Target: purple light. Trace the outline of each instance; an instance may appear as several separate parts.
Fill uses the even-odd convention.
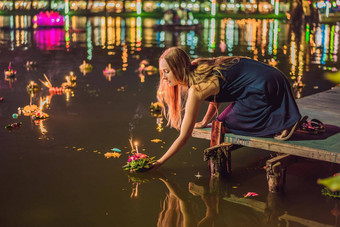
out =
[[[51,11],[47,11],[45,12],[41,12],[37,15],[34,17],[33,22],[35,25],[36,23],[38,27],[43,27],[54,26],[63,27],[65,23],[64,18],[64,17],[57,12]]]

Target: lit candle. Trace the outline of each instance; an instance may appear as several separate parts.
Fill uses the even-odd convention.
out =
[[[135,142],[135,146],[137,154],[139,153],[138,148],[138,144],[139,143]]]

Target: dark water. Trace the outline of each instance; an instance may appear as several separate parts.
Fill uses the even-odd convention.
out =
[[[203,150],[209,146],[209,142],[192,138],[182,150],[157,171],[133,175],[125,173],[122,169],[128,158],[130,136],[139,143],[139,149],[151,156],[161,157],[179,133],[160,123],[161,119],[149,112],[150,103],[155,101],[158,75],[140,75],[137,70],[142,59],[148,59],[152,65],[157,66],[157,59],[165,48],[178,45],[188,51],[192,57],[202,56],[209,57],[221,55],[243,55],[275,65],[289,76],[292,84],[299,82],[304,84],[293,88],[297,98],[329,89],[337,83],[325,78],[325,72],[339,70],[339,24],[332,25],[304,26],[294,28],[284,21],[268,20],[203,20],[204,29],[200,31],[153,31],[152,26],[157,20],[135,18],[71,17],[69,29],[30,29],[30,17],[0,17],[4,27],[0,32],[0,67],[6,69],[10,61],[18,73],[14,80],[6,81],[2,74],[0,84],[0,96],[5,99],[0,104],[0,183],[0,226],[210,226],[337,226],[338,200],[321,195],[321,186],[316,183],[318,178],[325,178],[339,171],[339,165],[311,160],[302,160],[288,168],[285,192],[279,195],[268,193],[264,167],[265,161],[274,154],[260,150],[245,148],[235,151],[232,156],[233,174],[226,179],[210,179],[207,164],[203,159]],[[51,102],[42,109],[51,117],[37,124],[28,116],[21,115],[15,120],[11,115],[30,103],[39,105],[39,99],[48,97]],[[48,90],[38,79],[45,81],[45,73],[54,87],[60,87],[71,70],[77,77],[76,87],[68,93],[50,95]],[[41,91],[31,98],[25,89],[31,80],[41,85]],[[85,60],[93,65],[93,70],[84,75],[78,68]],[[109,63],[117,70],[116,75],[110,78],[103,75],[103,71]],[[122,152],[119,158],[106,158],[105,154],[113,148],[119,148]],[[3,128],[12,122],[23,122],[20,129],[9,131]],[[27,61],[37,61],[37,68],[28,71],[24,66]],[[258,197],[242,198],[248,192],[258,192]],[[153,143],[152,139],[162,139],[162,143]],[[204,113],[206,105],[201,109],[200,118]]]

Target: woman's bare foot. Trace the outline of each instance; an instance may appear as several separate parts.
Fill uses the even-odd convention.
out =
[[[291,131],[292,127],[288,128],[284,130],[277,134],[276,133],[274,138],[276,139],[281,138],[281,139],[288,136],[290,131]]]
[[[293,134],[297,129],[301,127],[302,122],[306,121],[308,117],[309,116],[304,116],[303,118],[298,121],[291,127],[284,130],[280,133],[274,136],[274,139],[278,140],[283,141],[290,139]]]

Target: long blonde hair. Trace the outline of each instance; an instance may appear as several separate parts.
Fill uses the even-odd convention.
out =
[[[190,86],[198,85],[203,82],[212,81],[215,76],[223,77],[220,70],[227,70],[237,63],[241,57],[227,57],[223,56],[215,58],[198,58],[191,62],[189,55],[185,51],[178,47],[172,47],[164,51],[158,60],[164,59],[167,63],[175,78],[178,83],[179,84],[171,87],[162,80],[162,73],[160,70],[160,81],[157,94],[158,100],[162,105],[163,114],[168,121],[168,125],[179,130],[181,125],[185,102],[187,95],[187,91]]]

